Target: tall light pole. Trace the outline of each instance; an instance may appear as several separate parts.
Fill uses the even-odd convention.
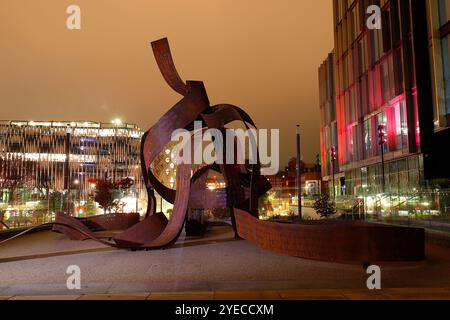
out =
[[[80,214],[81,202],[81,184],[80,179],[76,178],[78,179],[73,180],[75,181],[73,182],[77,189],[78,193],[78,215]],[[74,214],[76,214],[76,211],[74,206]]]
[[[337,159],[337,152],[336,147],[333,146],[330,151],[331,166],[332,174],[332,183],[333,195],[333,199],[334,201],[336,197],[335,186],[335,162]]]
[[[64,166],[64,189],[67,190],[66,201],[66,212],[69,216],[70,214],[70,204],[71,184],[72,182],[70,181],[71,177],[70,172],[70,156],[71,150],[70,146],[71,140],[71,133],[72,131],[69,127],[65,138],[65,157],[66,155]]]
[[[384,146],[387,142],[387,138],[386,127],[384,124],[380,124],[378,127],[378,131],[379,143],[381,150],[382,170],[382,193],[385,193],[385,174],[384,155]]]
[[[118,118],[115,119],[111,121],[115,126],[114,133],[114,137],[113,148],[114,146],[113,155],[113,162],[114,160],[113,167],[113,176],[112,178],[114,183],[116,181],[117,167],[117,151],[118,145],[117,141],[118,137],[118,129],[122,124],[122,120]]]
[[[298,210],[299,218],[302,219],[302,214],[301,193],[301,176],[300,155],[300,125],[297,125],[296,139],[297,149],[296,170],[297,168],[297,184],[298,204]]]

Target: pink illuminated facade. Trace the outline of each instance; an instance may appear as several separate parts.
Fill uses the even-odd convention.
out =
[[[397,195],[409,193],[432,184],[447,186],[449,180],[448,157],[438,150],[449,147],[449,134],[445,104],[445,83],[450,83],[444,70],[435,67],[447,63],[448,51],[430,51],[428,45],[433,38],[435,47],[445,43],[445,38],[439,43],[433,37],[434,33],[430,21],[443,13],[433,9],[435,3],[442,1],[444,8],[450,1],[442,0],[429,1],[425,0],[408,1],[400,0],[371,1],[363,0],[334,0],[334,17],[335,47],[333,52],[319,69],[321,121],[321,150],[324,181],[331,187],[333,163],[330,153],[333,147],[338,151],[334,172],[336,191],[339,196],[357,196],[382,193],[382,166],[381,155],[383,146],[385,187],[386,193]],[[374,4],[382,8],[381,29],[368,30],[366,23],[368,18],[367,7]],[[379,143],[378,130],[380,125],[386,127],[387,141],[382,147]],[[436,109],[445,115],[436,116]],[[436,107],[436,101],[441,103],[440,109]],[[329,87],[334,87],[334,92],[330,91]],[[442,119],[438,124],[435,119]]]

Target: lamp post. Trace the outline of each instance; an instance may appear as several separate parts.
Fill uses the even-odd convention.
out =
[[[66,212],[69,216],[70,214],[70,196],[71,192],[70,169],[70,154],[71,150],[70,146],[71,142],[71,135],[72,129],[68,128],[65,139],[65,154],[66,156],[64,166],[64,189],[67,190],[66,203]]]
[[[380,124],[378,127],[378,131],[379,143],[381,150],[382,170],[382,193],[385,193],[385,175],[384,156],[384,146],[387,142],[387,138],[386,127],[384,124]]]
[[[78,215],[80,214],[81,202],[81,188],[80,179],[76,178],[78,179],[73,180],[75,181],[73,182],[76,187],[78,195],[78,214],[76,211],[74,205],[74,215]]]
[[[335,187],[335,162],[337,158],[337,152],[336,147],[333,146],[331,149],[330,154],[331,161],[332,179],[333,198],[334,201],[336,196]]]
[[[301,184],[302,186],[301,179],[301,173],[300,152],[300,125],[297,125],[296,139],[297,155],[296,163],[297,175],[297,184],[298,204],[298,210],[299,218],[302,219],[302,213],[301,192]]]

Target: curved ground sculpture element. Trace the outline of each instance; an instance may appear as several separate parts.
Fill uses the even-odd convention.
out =
[[[424,241],[424,230],[419,228],[410,228],[368,223],[357,221],[340,221],[332,220],[306,221],[296,224],[286,224],[262,221],[251,216],[245,211],[234,209],[235,213],[239,236],[265,249],[279,253],[299,257],[317,260],[346,262],[351,261],[373,262],[378,261],[416,261],[423,260],[425,256]]]
[[[178,129],[186,129],[192,132],[194,121],[201,121],[204,128],[224,130],[226,125],[234,121],[240,121],[248,128],[255,125],[248,114],[238,107],[226,104],[211,106],[203,83],[198,81],[182,81],[175,67],[167,39],[162,39],[152,43],[153,51],[160,70],[168,85],[183,97],[149,130],[143,136],[141,144],[141,161],[143,176],[148,195],[148,205],[146,217],[109,241],[98,239],[89,224],[65,214],[57,214],[57,221],[53,225],[55,231],[63,232],[73,239],[81,239],[90,238],[114,247],[133,249],[154,249],[166,247],[174,243],[179,237],[189,209],[216,208],[232,208],[231,215],[233,226],[239,236],[252,242],[267,250],[299,257],[330,261],[356,261],[360,262],[385,261],[419,260],[424,258],[424,229],[385,226],[356,222],[325,221],[282,224],[258,220],[258,198],[271,188],[270,184],[260,173],[260,165],[216,164],[202,167],[194,172],[194,166],[187,164],[177,164],[176,190],[170,189],[157,179],[151,165],[170,142],[172,132]],[[206,179],[210,170],[222,173],[227,187],[207,196]],[[156,212],[155,191],[167,201],[174,204],[172,216],[168,222],[164,214]]]
[[[92,232],[114,230],[126,230],[140,222],[140,217],[139,213],[120,213],[99,215],[90,217],[78,218],[71,217],[63,213],[57,213],[55,221],[63,223],[72,223],[88,234],[95,234]],[[55,224],[52,229],[53,231],[63,233],[73,240],[84,240],[89,237],[78,232],[72,228],[66,227],[63,225]]]

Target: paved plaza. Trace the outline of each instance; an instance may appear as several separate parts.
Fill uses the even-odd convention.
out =
[[[236,240],[230,227],[213,227],[204,238],[186,238],[183,234],[173,247],[164,250],[146,251],[129,251],[110,248],[90,240],[80,242],[68,240],[64,235],[46,231],[24,236],[0,247],[0,296],[4,299],[31,298],[35,297],[48,298],[56,297],[70,299],[116,299],[120,298],[139,299],[174,299],[178,298],[209,299],[251,298],[260,299],[291,299],[323,298],[338,299],[381,298],[385,299],[406,298],[450,298],[450,249],[430,244],[426,245],[427,261],[408,263],[381,263],[383,291],[369,292],[366,287],[367,274],[362,265],[343,264],[314,261],[281,255],[263,250],[244,240]],[[81,290],[69,291],[66,286],[67,277],[66,270],[69,265],[78,265],[81,270]]]

